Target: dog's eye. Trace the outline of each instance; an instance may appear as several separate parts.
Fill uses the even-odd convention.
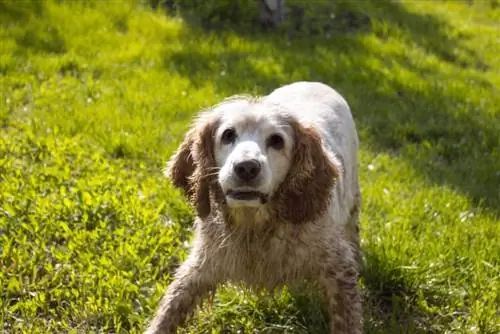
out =
[[[224,131],[222,135],[221,140],[222,143],[227,145],[232,143],[236,140],[237,136],[236,132],[233,128],[229,128]]]
[[[272,148],[278,150],[282,149],[284,146],[284,140],[281,135],[276,134],[272,134],[267,140],[267,146]]]

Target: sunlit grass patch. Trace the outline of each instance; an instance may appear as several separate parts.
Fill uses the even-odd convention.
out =
[[[360,172],[363,196],[362,243],[367,262],[362,276],[366,332],[371,333],[427,332],[498,333],[500,206],[500,92],[498,27],[499,9],[492,0],[471,4],[453,1],[414,2],[341,1],[316,7],[308,5],[299,29],[289,20],[283,28],[271,33],[233,23],[211,25],[184,17],[173,17],[133,1],[115,2],[91,1],[0,2],[0,226],[0,324],[6,332],[141,332],[154,310],[178,263],[184,259],[191,235],[193,212],[181,195],[162,175],[163,164],[179,143],[196,111],[234,93],[264,94],[282,84],[298,80],[320,80],[338,89],[351,105],[361,138]],[[327,323],[318,298],[285,291],[274,296],[257,296],[232,285],[219,290],[211,308],[206,302],[184,331],[188,333],[225,332],[302,333],[323,332]]]

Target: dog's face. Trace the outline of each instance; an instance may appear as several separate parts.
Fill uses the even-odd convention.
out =
[[[292,150],[294,145],[293,132],[290,126],[279,117],[263,106],[248,106],[248,107],[223,114],[219,126],[215,132],[214,143],[214,149],[216,164],[219,169],[218,176],[218,181],[229,207],[256,207],[267,204],[268,198],[276,191],[287,175],[291,165]]]
[[[312,129],[306,127],[275,105],[271,105],[255,99],[236,98],[226,101],[209,111],[202,113],[186,135],[182,144],[170,160],[166,171],[176,187],[183,188],[202,218],[208,216],[213,209],[211,203],[212,199],[231,209],[246,208],[264,208],[280,220],[295,222],[309,221],[322,214],[326,209],[331,196],[331,190],[338,176],[338,170],[332,164],[323,148],[319,135]]]

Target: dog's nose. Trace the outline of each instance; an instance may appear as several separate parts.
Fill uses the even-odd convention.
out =
[[[260,163],[256,160],[254,159],[250,159],[252,160],[248,160],[235,164],[234,169],[234,171],[238,177],[244,181],[250,181],[256,178],[260,172],[261,168],[261,167]]]

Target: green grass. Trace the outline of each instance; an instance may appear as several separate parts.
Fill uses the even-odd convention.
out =
[[[265,33],[256,29],[244,29],[245,22],[231,28],[203,27],[192,18],[184,20],[129,2],[79,1],[1,1],[0,8],[0,326],[4,332],[42,333],[141,332],[170,281],[173,270],[186,255],[194,212],[161,174],[162,166],[185,134],[189,120],[200,109],[234,93],[266,93],[280,85],[298,80],[320,80],[337,88],[351,104],[361,139],[360,173],[364,203],[362,217],[362,246],[367,260],[362,280],[366,333],[500,333],[500,41],[500,9],[497,1],[350,1],[335,1],[336,19],[329,18],[329,8],[310,9],[299,32],[292,34],[290,24],[279,31]],[[325,329],[325,315],[317,298],[287,293],[259,297],[238,287],[228,286],[217,293],[211,308],[205,305],[189,323],[186,333],[322,333]],[[348,13],[354,13],[355,23],[347,22]]]

